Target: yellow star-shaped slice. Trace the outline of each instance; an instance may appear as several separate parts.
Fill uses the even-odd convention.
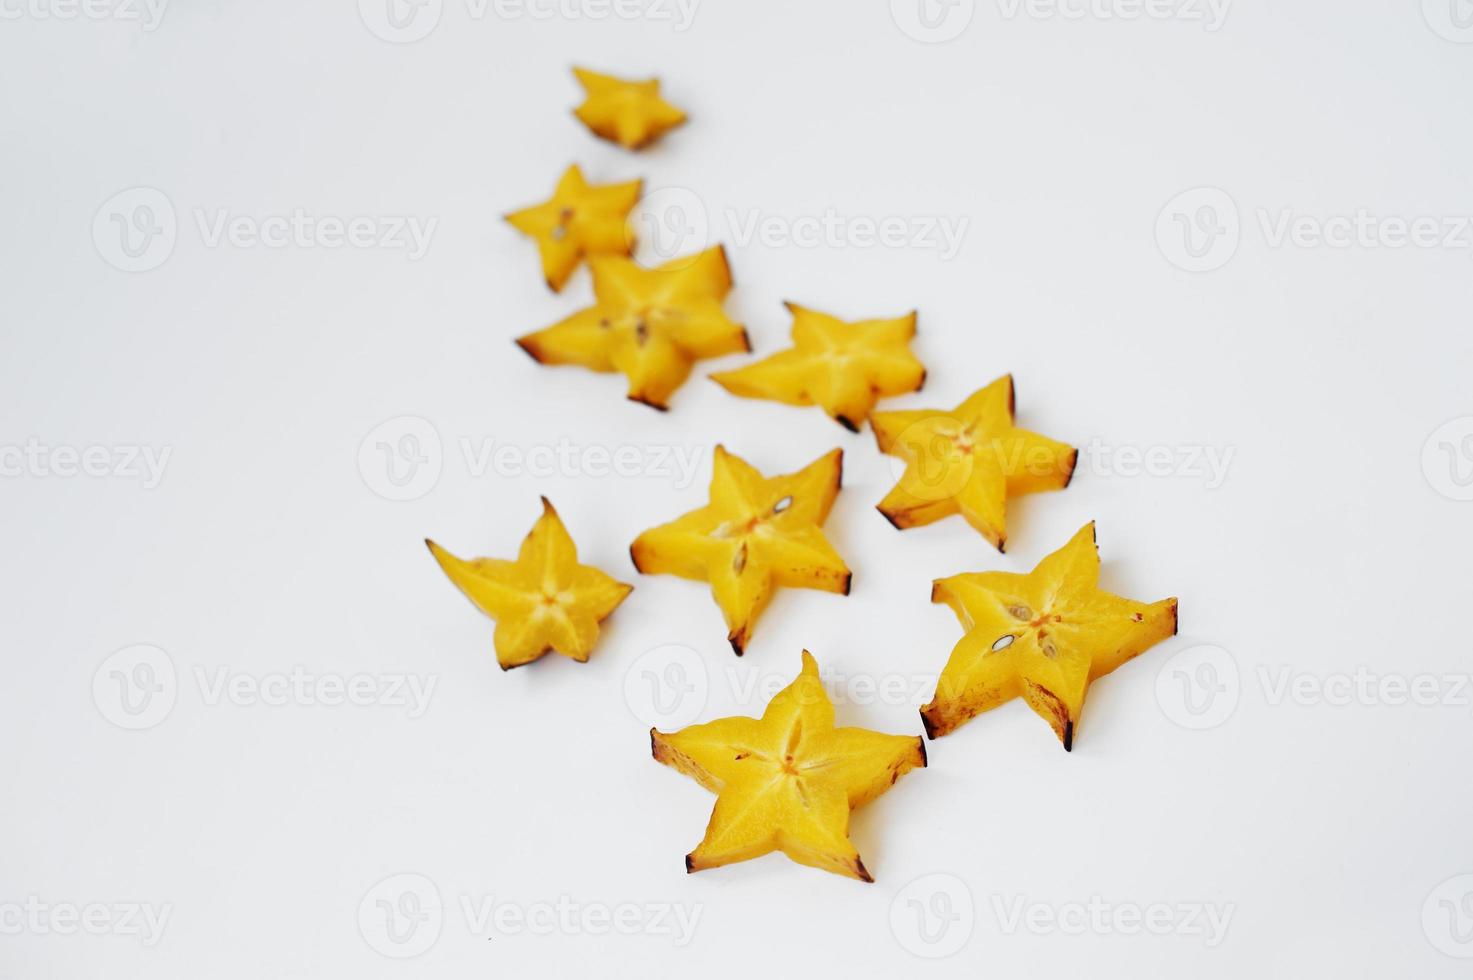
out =
[[[461,560],[428,539],[425,543],[447,576],[481,611],[496,621],[494,644],[498,661],[503,670],[531,663],[552,649],[579,662],[586,662],[598,640],[600,622],[609,616],[633,588],[590,566],[578,564],[575,544],[552,505],[543,497],[543,512],[522,544],[516,561],[486,558]]]
[[[950,411],[916,410],[872,413],[871,424],[880,450],[905,461],[905,469],[898,482],[877,507],[899,530],[922,525],[959,513],[1001,552],[1006,546],[1006,499],[1040,491],[1064,489],[1070,483],[1077,459],[1077,449],[1014,426],[1015,397],[1011,374],[990,383]]]
[[[631,545],[631,557],[637,569],[644,574],[670,574],[709,582],[715,599],[724,616],[731,645],[738,656],[743,653],[755,623],[777,586],[808,588],[847,595],[852,574],[821,531],[841,485],[842,450],[833,450],[796,473],[768,478],[718,444],[715,454],[708,504],[668,523],[643,532]]]
[[[920,390],[927,371],[907,346],[916,333],[916,313],[896,318],[847,322],[824,313],[787,303],[793,319],[791,334],[794,346],[757,362],[735,370],[712,374],[713,379],[737,396],[773,400],[797,406],[821,405],[828,415],[853,432],[869,416],[879,398]]]
[[[815,660],[805,649],[800,677],[771,700],[761,718],[729,717],[666,734],[651,729],[653,758],[686,774],[718,796],[704,839],[685,859],[688,873],[781,851],[796,862],[868,882],[873,880],[848,836],[850,811],[882,795],[902,774],[927,764],[923,740],[918,736],[889,735],[859,728],[834,728],[834,710],[821,681]]]
[[[724,249],[718,246],[692,256],[683,256],[651,270],[622,257],[598,256],[590,259],[596,304],[544,329],[518,338],[517,343],[540,364],[575,364],[599,372],[621,372],[629,379],[628,398],[664,410],[672,393],[686,380],[696,360],[750,350],[745,328],[727,318],[721,305],[732,284]]]
[[[545,279],[552,290],[559,292],[584,257],[598,255],[629,255],[634,243],[627,227],[627,216],[641,196],[642,182],[638,180],[614,184],[594,185],[587,183],[578,166],[568,168],[559,180],[552,197],[543,203],[507,214],[505,218],[514,228],[537,241]]]
[[[1147,604],[1115,596],[1098,588],[1099,560],[1093,522],[1082,528],[1064,547],[1045,558],[1028,574],[986,572],[962,574],[934,581],[932,600],[950,605],[965,630],[939,678],[935,696],[921,711],[928,736],[935,738],[949,733],[974,716],[1020,696],[1052,726],[1067,751],[1071,747],[1089,684],[1177,631],[1177,598]]]
[[[659,79],[632,81],[575,67],[574,73],[585,92],[585,101],[575,109],[575,114],[595,135],[633,150],[643,148],[671,129],[683,124],[687,118],[684,112],[661,98]]]

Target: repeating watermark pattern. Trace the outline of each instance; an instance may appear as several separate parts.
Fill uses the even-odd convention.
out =
[[[1175,266],[1190,272],[1206,272],[1221,268],[1236,254],[1241,235],[1239,211],[1231,196],[1220,188],[1203,186],[1183,191],[1168,201],[1156,217],[1155,240],[1164,257]]]
[[[118,650],[103,661],[93,676],[92,693],[94,703],[103,717],[118,727],[130,730],[146,730],[161,723],[172,711],[178,695],[177,674],[172,660],[166,652],[156,646],[140,644]]]
[[[553,443],[519,444],[486,437],[461,436],[456,439],[459,461],[471,478],[506,478],[643,479],[662,481],[681,491],[694,485],[709,448],[659,443],[584,444],[565,437]],[[445,465],[444,447],[435,424],[419,416],[401,416],[377,425],[359,445],[358,460],[360,475],[371,491],[390,501],[407,501],[422,498],[436,487]]]
[[[99,22],[137,23],[143,32],[150,33],[160,27],[170,0],[0,0],[0,20],[9,21],[27,20],[68,22],[81,20]]]
[[[401,873],[384,878],[369,889],[360,901],[357,916],[359,931],[370,948],[384,956],[397,959],[411,958],[426,952],[438,941],[443,926],[444,912],[438,888],[429,878],[419,874]]]
[[[33,436],[21,444],[0,444],[0,478],[69,479],[79,477],[136,481],[147,491],[160,486],[174,447],[133,444],[50,445]]]
[[[344,216],[313,213],[300,207],[284,213],[244,214],[225,208],[192,208],[192,224],[201,245],[208,249],[329,250],[351,249],[404,252],[409,261],[418,261],[427,254],[440,218],[393,214]],[[92,231],[94,244],[105,262],[124,272],[144,272],[160,267],[173,254],[181,229],[173,204],[167,194],[153,187],[133,187],[114,195],[102,204],[94,216]]]
[[[1440,952],[1448,956],[1462,959],[1473,958],[1473,874],[1461,874],[1450,878],[1440,884],[1429,893],[1422,907],[1422,925],[1424,934],[1431,945]]]
[[[1236,453],[1236,447],[1192,444],[1112,445],[1095,438],[1081,448],[1079,467],[1096,477],[1133,479],[1143,477],[1161,479],[1182,479],[1200,481],[1207,490],[1219,489],[1225,482]]]
[[[161,941],[174,909],[173,903],[106,902],[47,902],[32,894],[22,902],[0,902],[0,935],[68,936],[82,934],[97,936],[114,936],[135,939],[146,947],[154,947]]]
[[[623,687],[626,703],[633,714],[643,725],[668,731],[683,728],[699,720],[707,704],[710,687],[710,674],[701,655],[693,648],[680,644],[665,644],[647,651],[631,663],[624,676]]]
[[[1046,446],[996,443],[975,445],[965,452],[957,451],[956,439],[948,432],[937,430],[934,422],[923,421],[907,428],[894,443],[924,450],[913,464],[899,455],[885,456],[894,480],[908,476],[907,487],[917,498],[937,501],[958,494],[979,467],[991,454],[1006,473],[1042,477],[1058,475],[1061,464],[1056,454]],[[1080,448],[1073,472],[1088,472],[1092,477],[1131,479],[1144,478],[1200,481],[1207,490],[1216,490],[1225,483],[1236,454],[1236,447],[1199,444],[1114,445],[1096,437]]]
[[[991,918],[986,927],[1005,937],[1024,933],[1039,936],[1149,936],[1172,937],[1200,941],[1205,948],[1214,948],[1224,943],[1237,906],[1233,903],[1113,900],[1097,895],[1082,901],[1047,902],[1020,895],[991,894],[979,909],[966,882],[949,873],[934,873],[917,878],[894,895],[889,910],[891,933],[902,948],[918,957],[936,959],[955,955],[969,943],[981,918]]]
[[[955,39],[963,33],[973,18],[975,11],[975,0],[890,0],[892,18],[901,31],[913,39],[925,43],[941,43]]]
[[[633,661],[624,676],[625,701],[632,713],[645,725],[666,730],[682,728],[699,720],[714,689],[721,690],[730,703],[757,708],[766,705],[774,696],[793,682],[791,672],[730,663],[719,669],[708,668],[706,660],[695,648],[681,644],[665,644],[647,651]],[[820,678],[828,698],[833,704],[874,705],[918,708],[925,704],[939,677],[935,672],[847,672],[821,667]]]
[[[1257,207],[1253,213],[1255,226],[1266,248],[1277,250],[1287,248],[1374,251],[1453,251],[1473,253],[1473,215],[1379,215],[1364,207],[1338,213],[1310,214],[1293,207]],[[1155,240],[1164,257],[1176,267],[1192,272],[1210,272],[1225,266],[1236,255],[1242,236],[1242,218],[1233,197],[1219,187],[1197,187],[1173,196],[1156,217]]]
[[[443,446],[437,429],[429,420],[416,416],[401,416],[384,421],[369,432],[360,443],[357,460],[360,475],[367,487],[383,499],[400,502],[415,500],[425,496],[438,484],[444,464]]]
[[[694,21],[700,0],[464,0],[465,18],[476,23],[492,20],[503,22],[527,21],[600,22],[612,21],[666,23],[678,34],[687,31]],[[444,0],[358,0],[360,20],[369,31],[381,40],[398,44],[412,43],[428,37],[440,24],[444,11]]]
[[[1422,0],[1421,6],[1423,18],[1429,27],[1439,36],[1454,43],[1467,44],[1473,43],[1473,0]]]
[[[1214,728],[1226,722],[1235,712],[1241,696],[1241,676],[1236,660],[1229,651],[1219,646],[1204,644],[1190,647],[1175,653],[1158,672],[1155,691],[1158,704],[1166,716],[1181,727],[1194,730],[1204,730]]]
[[[418,719],[426,712],[438,682],[438,675],[360,672],[347,675],[311,672],[299,664],[288,671],[253,674],[234,671],[228,666],[217,666],[211,670],[196,664],[192,672],[203,703],[211,707],[227,704],[239,707],[335,707],[339,706],[401,708],[409,719]]]
[[[168,196],[156,188],[140,186],[122,190],[102,203],[94,216],[92,230],[93,243],[99,254],[109,265],[126,272],[145,272],[159,267],[172,255],[177,241],[178,227],[174,206]]]
[[[614,902],[579,900],[567,895],[530,901],[499,899],[494,896],[460,896],[461,911],[470,933],[488,938],[498,935],[568,936],[616,934],[626,936],[643,935],[666,939],[677,948],[687,946],[695,936],[704,908],[698,903],[618,901]]]
[[[1423,445],[1421,460],[1424,476],[1431,487],[1442,496],[1455,501],[1473,501],[1473,416],[1463,416],[1446,422],[1431,433]]]
[[[1400,708],[1473,709],[1473,672],[1381,672],[1363,664],[1336,671],[1306,671],[1287,664],[1258,664],[1249,676],[1262,703],[1271,709],[1286,706],[1307,709],[1364,708]],[[1233,715],[1243,696],[1244,677],[1233,655],[1221,647],[1204,643],[1180,651],[1164,664],[1156,678],[1156,698],[1164,714],[1173,722],[1187,729],[1204,730],[1220,726]]]
[[[973,896],[965,881],[949,873],[935,873],[916,878],[897,893],[890,904],[889,921],[892,934],[903,949],[916,956],[928,959],[938,959],[952,956],[965,947],[971,938],[976,926],[976,914]]]
[[[450,907],[459,911],[468,934],[488,939],[503,936],[554,936],[599,935],[647,936],[668,941],[677,948],[687,946],[694,937],[705,907],[698,903],[658,901],[608,901],[579,899],[569,895],[525,900],[487,894],[460,894]],[[437,885],[423,874],[405,873],[388,876],[371,887],[360,901],[357,913],[359,932],[371,949],[387,957],[401,959],[419,956],[435,945],[444,930],[446,911]]]
[[[1213,34],[1222,28],[1234,0],[996,0],[1004,20],[1014,20],[1023,15],[1033,20],[1091,21],[1174,21],[1188,23],[1200,23],[1205,31]]]
[[[1237,906],[1233,903],[1112,901],[1095,895],[1087,900],[1056,903],[1035,900],[1022,896],[990,896],[989,905],[999,932],[1009,936],[1024,932],[1034,935],[1167,936],[1198,940],[1207,948],[1215,948],[1224,941]]]
[[[831,207],[818,214],[789,215],[772,213],[759,208],[724,208],[714,223],[704,202],[694,191],[679,187],[665,187],[646,195],[631,219],[631,230],[662,262],[697,253],[718,239],[744,249],[754,244],[769,248],[889,250],[929,251],[948,262],[960,253],[970,227],[970,218],[963,214],[845,214]]]
[[[421,675],[397,672],[340,674],[311,672],[299,664],[287,671],[256,673],[239,672],[223,664],[210,668],[194,664],[190,674],[202,704],[206,706],[323,708],[344,706],[400,709],[412,720],[424,716],[439,681],[438,675]],[[115,652],[100,665],[91,681],[94,705],[105,719],[126,730],[143,730],[157,726],[171,714],[179,698],[179,676],[172,658],[163,650],[153,645],[134,645]]]

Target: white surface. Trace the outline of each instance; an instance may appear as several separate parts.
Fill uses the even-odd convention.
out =
[[[1467,676],[1472,503],[1447,475],[1446,440],[1473,473],[1466,420],[1423,449],[1440,424],[1473,415],[1470,248],[1271,245],[1258,213],[1455,217],[1473,213],[1473,49],[1438,4],[1236,3],[1222,23],[1038,16],[982,1],[950,43],[917,43],[882,3],[705,2],[685,32],[667,22],[473,17],[463,0],[445,0],[438,28],[413,44],[373,36],[351,4],[178,2],[153,32],[128,22],[48,19],[39,0],[0,29],[0,268],[5,269],[0,444],[171,450],[162,480],[45,475],[37,464],[2,480],[0,768],[0,974],[6,977],[657,976],[1137,975],[1462,976],[1472,922],[1468,690],[1436,706],[1273,703],[1281,675]],[[849,436],[819,413],[733,398],[697,374],[664,416],[623,400],[621,378],[535,367],[509,341],[587,302],[586,273],[558,297],[542,288],[534,253],[497,216],[542,198],[569,161],[600,181],[641,176],[728,243],[738,285],[730,304],[764,355],[786,344],[785,297],[853,317],[918,309],[928,389],[888,406],[950,404],[1002,372],[1016,374],[1021,422],[1072,443],[1234,452],[1220,488],[1188,473],[1151,477],[1085,467],[1071,489],[1013,504],[1005,558],[956,520],[899,535],[873,510],[893,472],[866,434]],[[1094,686],[1072,755],[1019,703],[930,745],[931,763],[856,816],[853,834],[878,883],[866,886],[771,858],[687,878],[680,858],[701,836],[712,797],[654,761],[624,691],[646,650],[684,643],[710,671],[701,718],[761,710],[749,686],[784,684],[807,645],[836,676],[923,678],[960,636],[950,612],[927,604],[929,578],[965,569],[1024,568],[1096,517],[1108,587],[1142,599],[1180,595],[1182,633]],[[625,550],[636,532],[700,504],[715,440],[776,473],[843,445],[847,478],[828,530],[856,572],[852,596],[783,592],[737,662],[703,586],[633,574]],[[588,666],[556,659],[503,675],[490,652],[491,629],[436,571],[421,538],[474,554],[510,554],[536,515],[539,492],[556,501],[587,559],[637,584]],[[693,121],[638,157],[596,141],[573,120],[573,62],[630,74],[657,72]],[[437,218],[429,251],[206,246],[195,215],[262,216]],[[513,446],[668,447],[701,454],[697,478],[472,475],[460,439]],[[960,249],[734,243],[727,211],[747,218],[938,216],[970,222]],[[198,675],[263,678],[301,667],[312,675],[435,678],[427,709],[208,701]],[[525,911],[540,903],[701,907],[693,938],[476,928],[461,908],[490,898]],[[359,472],[359,445],[378,424],[406,415],[429,421],[445,447],[438,484],[412,502],[383,500]],[[93,677],[116,650],[161,647],[178,673],[173,708],[142,732],[111,724]],[[174,252],[150,272],[110,268],[106,200],[140,185],[164,192],[178,216]],[[1156,221],[1167,201],[1200,186],[1227,192],[1242,218],[1236,254],[1199,274]],[[10,913],[33,897],[49,906],[136,902],[171,907],[162,937],[42,934]],[[1068,907],[1097,898],[1115,908],[1210,903],[1233,910],[1224,938],[1075,929]],[[406,947],[384,940],[378,900],[424,884],[427,877],[444,910]],[[838,706],[840,722],[913,733],[928,689]],[[1173,692],[1195,657],[1237,682],[1202,731]],[[1064,928],[1004,928],[1018,900],[1065,914]],[[921,938],[912,900],[957,917]]]

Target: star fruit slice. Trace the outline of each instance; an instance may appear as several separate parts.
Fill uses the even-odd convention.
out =
[[[691,256],[683,256],[650,270],[621,257],[597,256],[590,259],[596,304],[546,328],[516,339],[517,344],[537,362],[546,365],[578,365],[594,371],[623,373],[628,379],[628,398],[664,410],[672,393],[682,385],[697,360],[751,350],[745,328],[727,318],[721,305],[732,284],[724,248],[717,246]]]
[[[630,548],[634,566],[643,574],[669,574],[708,582],[728,628],[728,639],[737,655],[743,654],[756,621],[778,586],[807,588],[848,595],[852,573],[821,532],[842,481],[842,450],[834,450],[795,473],[769,478],[718,444],[715,452],[708,504],[673,521],[641,533]]]
[[[1147,604],[1116,596],[1098,588],[1099,559],[1093,522],[1084,526],[1064,547],[1046,557],[1028,574],[997,572],[965,573],[934,581],[931,601],[951,606],[965,631],[940,675],[934,698],[920,711],[928,736],[936,738],[947,734],[978,714],[1020,697],[1051,725],[1067,751],[1071,749],[1089,684],[1177,631],[1178,600],[1174,597]]]
[[[741,397],[767,399],[798,406],[820,405],[831,418],[855,432],[875,407],[877,399],[920,390],[927,372],[908,347],[916,331],[916,312],[894,318],[849,322],[790,302],[785,304],[793,316],[791,332],[793,347],[735,370],[715,373],[710,376],[730,392]]]
[[[874,881],[848,836],[850,812],[883,794],[902,774],[927,764],[923,740],[918,736],[889,735],[859,728],[834,726],[834,709],[821,682],[815,658],[805,649],[800,676],[771,700],[760,719],[735,716],[689,727],[670,735],[651,729],[653,758],[686,774],[718,796],[704,839],[685,859],[688,873],[717,867],[780,851],[796,862],[867,882]]]
[[[877,508],[898,530],[921,526],[958,513],[1000,551],[1005,550],[1007,532],[1004,506],[1009,498],[1042,491],[1064,489],[1071,481],[1079,453],[1075,448],[1015,426],[1015,394],[1011,375],[1007,375],[978,390],[954,409],[875,412],[870,418],[879,449],[904,461],[904,472]]]
[[[661,97],[659,79],[633,81],[574,67],[574,73],[585,92],[585,101],[573,112],[596,136],[619,144],[627,149],[636,150],[647,146],[669,130],[683,124],[687,118],[684,112]]]
[[[577,165],[572,165],[562,175],[551,198],[539,204],[506,214],[505,220],[522,233],[537,241],[545,281],[553,291],[560,291],[582,260],[593,255],[630,255],[634,242],[627,226],[628,215],[640,198],[643,183],[638,180],[614,184],[588,184]]]
[[[543,497],[543,512],[523,541],[516,561],[488,558],[460,559],[427,538],[425,543],[447,576],[480,610],[495,621],[494,644],[498,662],[504,670],[530,663],[552,650],[579,662],[586,662],[598,640],[600,623],[628,596],[633,586],[619,582],[595,567],[578,564],[575,545],[554,507]]]

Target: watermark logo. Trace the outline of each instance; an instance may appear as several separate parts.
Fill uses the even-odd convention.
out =
[[[1241,692],[1241,676],[1235,659],[1230,652],[1219,646],[1204,644],[1181,650],[1164,664],[1156,678],[1156,698],[1163,713],[1172,721],[1182,727],[1193,730],[1205,730],[1219,726],[1229,719],[1239,703]]]
[[[1421,460],[1424,476],[1431,487],[1445,498],[1458,501],[1473,501],[1473,416],[1463,416],[1449,421],[1438,427],[1426,440],[1422,449]]]
[[[358,0],[359,17],[372,34],[384,41],[399,44],[415,42],[428,36],[438,25],[443,12],[443,0]]]
[[[383,422],[365,436],[358,450],[358,468],[364,482],[374,493],[387,500],[401,502],[416,500],[428,494],[438,483],[443,467],[443,448],[438,431],[429,420],[415,416],[400,416]]]
[[[700,196],[686,187],[667,186],[656,190],[642,198],[627,227],[631,248],[637,240],[643,243],[661,264],[685,257],[692,261],[710,243],[710,224],[706,207]]]
[[[177,674],[172,660],[166,652],[156,646],[141,644],[120,649],[106,658],[94,674],[92,685],[93,701],[102,716],[111,723],[128,730],[144,730],[154,727],[167,718],[176,703],[178,691]]]
[[[710,684],[710,676],[703,659],[695,649],[681,644],[666,644],[647,651],[635,660],[625,673],[623,685],[626,704],[643,725],[667,731],[683,728],[697,721],[706,706]]]
[[[100,256],[111,266],[125,272],[145,272],[159,267],[172,255],[178,237],[178,225],[173,205],[168,196],[156,188],[141,186],[120,191],[102,204],[94,216],[92,228],[93,242]]]
[[[973,933],[976,922],[974,902],[970,889],[962,879],[948,873],[934,873],[915,879],[897,893],[891,903],[889,917],[891,932],[902,948],[917,957],[935,959],[952,956],[966,946]]]
[[[1237,250],[1241,236],[1240,216],[1233,198],[1220,188],[1203,186],[1182,192],[1167,202],[1158,215],[1155,228],[1156,242],[1163,256],[1173,265],[1190,272],[1206,272],[1220,268],[1232,259]]]
[[[430,949],[438,940],[442,929],[444,916],[440,895],[435,883],[421,874],[404,873],[389,876],[372,886],[363,897],[358,907],[358,924],[360,933],[369,947],[388,958],[405,959],[418,956]]]
[[[952,40],[961,35],[969,25],[975,13],[975,0],[891,0],[890,6],[892,19],[903,33],[915,40],[924,43],[941,43]]]
[[[1444,881],[1429,893],[1422,908],[1422,923],[1424,934],[1433,947],[1443,954],[1457,958],[1473,958],[1473,874],[1461,874]]]
[[[1421,4],[1423,17],[1430,28],[1441,37],[1449,41],[1465,44],[1473,43],[1473,0],[1422,0]]]

